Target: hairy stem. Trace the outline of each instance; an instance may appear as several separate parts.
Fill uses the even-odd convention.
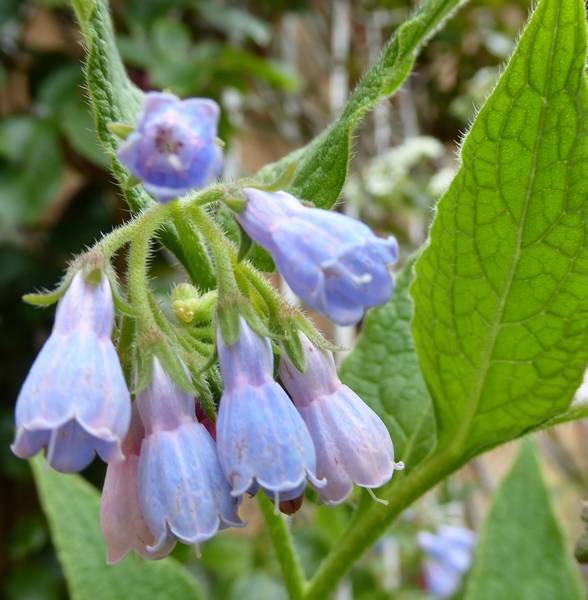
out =
[[[147,274],[147,267],[151,238],[164,221],[169,213],[170,204],[160,204],[150,209],[130,224],[126,230],[132,232],[128,263],[128,278],[129,292],[132,304],[137,309],[139,320],[152,324],[154,320],[149,301],[149,290]],[[122,230],[116,230],[112,235]]]
[[[284,518],[281,514],[276,514],[274,504],[262,493],[258,493],[258,503],[266,523],[271,540],[281,567],[285,585],[291,600],[299,600],[303,598],[306,585],[306,581],[299,561],[296,552],[291,534],[287,524]]]

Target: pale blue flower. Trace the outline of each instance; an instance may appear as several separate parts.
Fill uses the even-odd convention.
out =
[[[237,502],[230,494],[230,489],[221,469],[214,441],[204,426],[196,421],[194,399],[175,385],[164,371],[157,359],[154,359],[152,384],[140,394],[136,400],[145,429],[145,438],[141,446],[138,469],[138,490],[139,504],[146,523],[155,540],[153,546],[148,547],[148,552],[157,552],[178,540],[188,544],[198,544],[214,536],[221,527],[242,525],[237,513]]]
[[[244,210],[236,216],[238,221],[249,236],[271,253],[278,270],[293,291],[311,308],[326,315],[337,324],[349,325],[360,321],[366,309],[385,303],[393,293],[393,280],[388,267],[397,261],[398,247],[395,237],[379,238],[363,223],[339,213],[304,206],[294,197],[284,192],[268,192],[248,187],[245,191],[247,201]]]
[[[259,485],[277,504],[282,500],[295,498],[303,492],[305,479],[320,487],[321,483],[315,476],[315,452],[308,430],[286,393],[273,379],[273,356],[270,341],[254,333],[241,317],[239,338],[232,346],[226,346],[219,331],[217,341],[220,365],[225,387],[221,400],[217,424],[217,438],[220,462],[232,488],[232,494],[237,497],[248,491],[254,492]]]
[[[441,526],[436,534],[426,531],[422,531],[417,534],[417,541],[419,546],[425,553],[424,572],[425,584],[428,590],[437,598],[443,599],[451,596],[458,590],[464,574],[471,566],[473,551],[476,539],[475,533],[462,527],[448,526]]]
[[[164,202],[182,195],[193,189],[202,187],[220,175],[222,168],[222,153],[216,142],[219,113],[219,107],[212,99],[194,98],[181,101],[174,94],[151,92],[146,95],[143,111],[139,114],[135,130],[121,146],[118,152],[119,159],[157,200]]]
[[[303,373],[297,370],[284,351],[280,363],[280,377],[306,424],[314,443],[317,459],[317,476],[326,479],[326,485],[318,490],[321,498],[326,504],[340,504],[350,495],[354,484],[367,488],[378,488],[390,480],[395,470],[403,467],[402,463],[395,463],[393,445],[388,430],[375,412],[369,407],[348,387],[339,380],[332,354],[315,347],[304,334],[299,334],[304,352],[305,368]]]
[[[52,332],[36,359],[24,383],[17,400],[16,411],[16,438],[12,446],[13,453],[22,458],[29,458],[45,448],[49,464],[57,470],[64,472],[77,472],[85,468],[97,453],[106,462],[122,459],[121,444],[129,426],[130,414],[130,397],[116,352],[110,337],[114,318],[112,295],[108,279],[103,276],[98,284],[88,283],[79,271],[59,303]]]

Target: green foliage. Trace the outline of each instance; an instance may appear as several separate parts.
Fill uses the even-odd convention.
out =
[[[526,441],[522,446],[515,463],[497,491],[494,503],[484,525],[465,595],[465,600],[504,600],[519,599],[550,600],[558,598],[569,600],[585,598],[577,569],[565,544],[561,531],[551,507],[550,501],[533,445],[530,441]]]
[[[133,600],[182,598],[188,600],[197,600],[203,597],[196,580],[174,560],[169,558],[153,562],[139,561],[135,556],[127,556],[122,562],[112,567],[106,564],[106,550],[99,524],[99,498],[97,490],[78,476],[72,475],[66,477],[47,468],[42,458],[38,457],[31,462],[43,506],[49,521],[53,539],[58,555],[66,573],[72,600]]]
[[[18,225],[29,225],[36,222],[43,213],[51,207],[59,187],[65,166],[60,152],[58,136],[54,128],[47,121],[25,116],[17,116],[4,119],[0,125],[0,158],[4,159],[4,164],[0,166],[0,227],[7,230]]]
[[[412,290],[415,303],[414,336],[423,371],[435,404],[441,446],[451,446],[464,460],[480,451],[516,437],[566,409],[581,380],[588,358],[588,265],[586,211],[588,204],[588,143],[586,114],[588,102],[585,77],[586,31],[583,3],[578,0],[541,0],[503,76],[476,119],[461,149],[462,165],[447,194],[440,201],[429,244],[416,265],[417,276]]]
[[[435,423],[432,408],[432,403],[422,376],[413,344],[410,329],[412,314],[412,303],[407,289],[413,277],[412,260],[398,279],[395,297],[386,305],[369,312],[364,322],[362,333],[356,345],[341,367],[342,380],[356,391],[365,402],[378,413],[390,430],[397,457],[405,462],[407,471],[411,469],[426,456],[435,444]]]
[[[339,118],[317,138],[304,148],[296,151],[277,162],[262,169],[258,176],[264,181],[270,181],[293,162],[298,164],[296,175],[288,191],[300,199],[307,200],[322,208],[329,208],[336,202],[346,179],[351,149],[351,136],[354,129],[365,115],[384,97],[392,95],[409,75],[421,47],[461,3],[461,0],[424,0],[412,17],[400,26],[385,48],[379,61],[373,65],[353,92]]]

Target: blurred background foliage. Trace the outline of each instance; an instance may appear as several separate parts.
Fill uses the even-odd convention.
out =
[[[49,332],[53,314],[24,305],[20,299],[25,292],[55,285],[70,257],[127,216],[93,132],[93,123],[85,102],[81,64],[83,52],[73,14],[64,0],[1,0],[0,7],[0,383],[4,397],[0,411],[0,595],[10,600],[67,598],[65,581],[52,547],[27,464],[11,456],[14,401],[31,362]],[[346,96],[393,29],[404,20],[413,6],[406,0],[270,0],[266,2],[199,0],[112,0],[112,9],[121,53],[133,80],[144,89],[168,88],[181,96],[214,97],[224,108],[220,134],[227,144],[226,177],[249,173],[311,139],[336,114]],[[448,185],[455,170],[457,145],[476,109],[490,91],[529,10],[528,0],[473,0],[425,48],[408,83],[396,97],[379,105],[356,137],[352,174],[344,191],[345,211],[361,217],[378,230],[398,235],[405,256],[423,243],[435,201]],[[415,530],[447,522],[477,528],[498,475],[505,470],[511,451],[507,447],[495,462],[475,461],[408,512],[357,567],[338,592],[338,598],[423,598],[420,557],[414,542]],[[205,545],[200,561],[189,547],[178,548],[174,554],[196,574],[212,598],[272,600],[286,597],[268,539],[253,503],[244,508],[252,525],[244,533],[219,535]],[[552,479],[558,483],[558,504],[573,522],[579,490],[585,489],[587,472],[576,456],[587,455],[582,424],[543,436],[542,449],[551,457]],[[310,498],[296,518],[295,535],[306,570],[313,571],[350,518],[350,507],[316,507]],[[166,284],[174,276],[170,256],[161,253],[155,266]],[[96,462],[85,475],[99,486],[105,469]],[[565,500],[568,489],[574,489],[573,500]],[[359,494],[351,503],[365,501]]]

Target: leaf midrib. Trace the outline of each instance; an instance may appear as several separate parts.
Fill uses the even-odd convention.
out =
[[[499,332],[502,326],[505,308],[509,297],[521,254],[523,237],[537,169],[538,155],[538,149],[541,144],[545,121],[547,89],[553,68],[554,51],[559,32],[561,4],[558,0],[553,33],[551,37],[548,65],[545,78],[538,131],[533,149],[533,158],[531,170],[527,182],[525,199],[518,227],[516,243],[516,250],[510,265],[504,293],[500,296],[496,319],[494,320],[481,362],[480,376],[476,378],[476,384],[470,398],[470,402],[466,402],[463,418],[451,445],[457,447],[462,447],[466,441],[473,421],[476,416],[492,360]],[[502,136],[506,121],[504,121],[500,131]],[[537,35],[536,29],[532,34]]]

